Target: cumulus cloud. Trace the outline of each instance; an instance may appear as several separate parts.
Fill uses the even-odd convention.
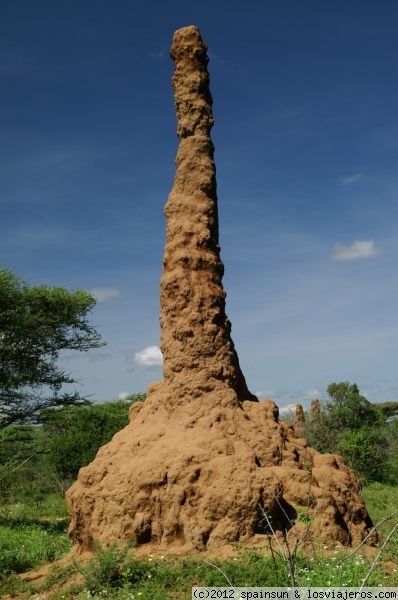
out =
[[[118,399],[121,400],[126,400],[128,398],[129,394],[128,392],[124,391],[123,391],[118,394]]]
[[[295,412],[295,409],[296,405],[294,404],[289,404],[285,406],[279,408],[279,414],[282,415],[287,415]]]
[[[138,365],[147,367],[154,366],[158,366],[162,365],[163,361],[163,357],[159,347],[157,346],[149,346],[134,354],[134,363],[138,364]]]
[[[341,186],[344,186],[351,185],[358,182],[362,180],[364,176],[363,175],[362,173],[359,173],[348,176],[343,176],[339,178],[339,182]]]
[[[376,247],[374,240],[364,240],[362,241],[356,241],[350,245],[345,245],[338,243],[336,243],[332,250],[331,257],[333,261],[348,261],[372,258],[382,254],[382,250]]]
[[[99,302],[104,302],[112,299],[121,297],[121,293],[118,289],[114,288],[93,288],[88,291]]]

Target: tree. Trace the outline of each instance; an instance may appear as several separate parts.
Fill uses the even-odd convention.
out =
[[[358,429],[364,427],[373,427],[381,421],[382,417],[381,411],[377,410],[360,392],[357,384],[345,381],[338,383],[332,383],[327,387],[327,392],[332,401],[327,404],[330,419],[335,423],[335,428],[341,428]]]
[[[345,381],[331,384],[326,388],[331,400],[323,405],[319,415],[306,420],[304,434],[310,445],[321,452],[341,453],[345,460],[364,482],[384,480],[389,477],[389,463],[391,452],[391,445],[385,434],[386,425],[382,412],[362,395],[357,385]]]
[[[129,418],[129,409],[133,403],[144,401],[146,394],[129,394],[128,399],[96,404],[61,407],[57,410],[47,409],[41,414],[39,425],[14,425],[0,430],[0,502],[14,502],[30,500],[39,501],[51,494],[64,493],[76,477],[79,469],[92,461],[100,447],[109,442],[113,435],[127,425]]]
[[[44,463],[45,453],[43,433],[40,427],[25,425],[21,426],[11,426],[0,430],[0,502],[13,502],[28,498],[37,500],[44,492],[49,493],[49,486],[48,469],[44,469]]]
[[[102,404],[95,404],[88,406],[66,407],[56,411],[45,411],[42,418],[44,435],[47,440],[48,459],[58,476],[69,484],[75,479],[80,468],[90,463],[94,458],[99,448],[110,440],[114,434],[127,425],[129,409],[131,402],[121,400]]]
[[[8,270],[0,270],[0,429],[13,424],[34,423],[43,408],[88,403],[76,391],[72,394],[62,392],[62,386],[74,382],[73,378],[57,365],[60,353],[65,350],[85,351],[104,345],[100,336],[88,322],[87,315],[95,304],[95,299],[85,290],[70,291],[60,287],[30,286]]]
[[[389,474],[388,463],[389,454],[387,441],[381,432],[375,428],[368,427],[366,428],[347,429],[341,436],[339,440],[339,448],[344,458],[351,467],[360,477],[365,484],[372,481],[383,481],[387,479]]]

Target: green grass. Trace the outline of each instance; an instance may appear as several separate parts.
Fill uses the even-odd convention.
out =
[[[0,525],[0,576],[13,572],[23,572],[39,564],[55,560],[63,556],[70,548],[70,541],[66,534],[36,525],[19,525],[16,532],[14,525]]]
[[[56,600],[67,598],[111,598],[115,600],[184,600],[191,597],[191,587],[196,585],[225,586],[229,581],[236,586],[288,586],[291,582],[288,568],[282,556],[270,556],[264,551],[243,551],[241,557],[214,561],[212,566],[203,559],[180,559],[145,557],[137,557],[132,549],[128,551],[112,547],[103,551],[98,551],[91,561],[83,565],[76,562],[68,567],[58,567],[41,586],[29,586],[9,573],[18,573],[59,558],[69,550],[70,546],[66,531],[67,523],[64,500],[58,496],[54,496],[39,504],[17,504],[0,508],[0,595],[19,592],[19,598],[29,598],[35,592],[46,591],[46,597]],[[339,549],[327,550],[332,553],[327,557],[314,558],[298,552],[296,562],[296,575],[300,586],[360,586],[368,573],[373,559],[364,559],[360,550],[350,557]],[[380,484],[372,484],[363,490],[368,509],[375,523],[397,508],[397,488]],[[377,563],[365,584],[372,586],[398,586],[398,566],[388,574]],[[398,532],[383,551],[381,562],[388,560],[398,564]],[[381,528],[385,537],[398,522],[398,513],[384,522]],[[73,573],[80,576],[81,583],[74,583],[71,588],[59,587]]]
[[[138,599],[145,600],[188,600],[191,596],[191,587],[196,585],[209,586],[225,586],[231,584],[235,586],[290,586],[290,577],[284,561],[279,557],[272,558],[259,551],[246,551],[238,558],[231,558],[227,560],[215,560],[210,564],[202,559],[180,559],[144,557],[136,557],[133,551],[128,552],[112,547],[104,551],[100,551],[85,565],[76,562],[69,569],[68,574],[74,572],[83,575],[83,583],[74,585],[71,589],[54,590],[47,598],[59,599],[64,598],[97,599],[107,597],[116,600]],[[340,551],[336,551],[327,558],[311,558],[302,554],[297,557],[297,570],[298,584],[302,586],[360,586],[369,571],[369,563],[360,555],[348,558]],[[387,575],[377,566],[367,581],[367,585],[374,586],[382,585],[387,586],[397,585],[398,578],[394,575]],[[39,587],[24,588],[27,594],[47,590],[57,582],[64,580],[65,567],[50,576],[49,580]]]
[[[395,510],[398,510],[398,488],[395,486],[379,483],[373,483],[366,486],[363,490],[362,494],[365,500],[367,508],[374,522],[377,522],[387,515]],[[388,525],[383,525],[384,529],[388,528]],[[395,515],[395,522],[397,522],[397,518]]]
[[[375,525],[383,520],[378,530],[382,535],[384,539],[388,537],[392,530],[398,523],[398,487],[379,483],[373,483],[364,488],[363,493],[367,508]],[[398,530],[396,530],[383,551],[382,559],[398,563]],[[390,517],[384,520],[389,514]]]
[[[0,517],[8,516],[21,521],[46,520],[58,519],[62,518],[66,520],[69,520],[64,496],[59,494],[51,494],[41,501],[31,502],[18,502],[11,504],[0,505]]]
[[[68,520],[66,513],[65,502],[62,497],[54,496],[41,503],[28,504],[20,503],[0,507],[0,580],[4,578],[11,573],[20,573],[46,562],[57,560],[65,554],[70,548],[71,544],[67,534]]]
[[[144,600],[187,600],[191,598],[191,587],[196,585],[207,586],[228,586],[230,581],[233,586],[288,586],[291,580],[285,564],[280,557],[276,557],[277,570],[271,556],[264,556],[261,552],[247,551],[239,558],[220,561],[216,560],[211,564],[199,559],[174,560],[170,559],[139,558],[134,556],[134,552],[127,555],[115,547],[98,553],[86,566],[75,566],[78,572],[83,573],[85,581],[77,591],[76,586],[72,595],[81,599],[109,597],[115,600],[139,599]],[[360,586],[369,569],[369,564],[360,556],[346,559],[343,554],[336,551],[331,557],[311,560],[304,556],[298,557],[297,562],[298,584],[304,586]],[[394,583],[394,578],[387,576],[377,567],[367,581],[367,585],[374,586],[383,585],[391,587]],[[68,597],[68,591],[62,590],[63,597]]]

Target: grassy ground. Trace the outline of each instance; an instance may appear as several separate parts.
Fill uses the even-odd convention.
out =
[[[398,487],[385,485],[380,483],[373,483],[364,488],[362,493],[366,503],[367,508],[375,524],[381,522],[378,530],[386,540],[396,526],[398,528]],[[398,530],[395,529],[382,553],[382,557],[384,561],[389,560],[398,564]]]
[[[371,515],[373,520],[377,522],[387,515],[395,510],[398,510],[398,487],[394,486],[391,486],[379,483],[368,484],[363,490],[362,494],[365,500],[367,508]],[[395,523],[398,521],[395,515]],[[383,527],[386,532],[386,528],[388,525]]]
[[[59,496],[53,496],[39,504],[19,503],[0,507],[0,579],[4,579],[9,573],[26,571],[42,563],[56,560],[61,557],[69,550],[71,546],[67,533],[68,521],[64,499]]]
[[[67,521],[63,499],[56,496],[38,505],[18,504],[0,508],[0,592],[2,596],[14,593],[21,598],[48,598],[111,598],[115,600],[159,600],[176,599],[181,600],[191,598],[191,587],[195,585],[224,586],[286,586],[291,584],[291,572],[284,557],[263,551],[242,551],[241,557],[220,561],[213,561],[212,565],[202,559],[138,558],[133,551],[123,551],[113,548],[98,552],[89,563],[82,565],[76,562],[66,567],[58,567],[39,585],[33,586],[22,582],[14,573],[25,571],[45,562],[56,560],[69,550],[70,544],[66,533]],[[370,571],[366,585],[375,586],[381,585],[388,586],[398,585],[398,535],[397,530],[384,549],[378,564],[372,565],[376,555],[369,559],[363,557],[360,550],[352,556],[333,548],[328,556],[308,556],[298,553],[295,562],[295,573],[297,584],[305,586],[359,586]],[[369,511],[375,522],[385,517],[397,508],[397,488],[374,483],[363,491]],[[397,513],[382,524],[384,540],[397,524],[398,518]]]

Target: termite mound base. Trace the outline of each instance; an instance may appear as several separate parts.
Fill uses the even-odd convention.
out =
[[[292,540],[302,539],[305,534],[328,545],[360,543],[372,525],[360,493],[359,481],[338,455],[322,455],[308,447],[304,439],[297,437],[292,426],[278,419],[278,407],[271,401],[238,403],[232,392],[220,399],[215,389],[209,394],[190,399],[183,411],[170,410],[167,386],[163,383],[152,385],[145,403],[133,405],[130,424],[101,449],[92,463],[81,470],[77,481],[66,494],[72,519],[70,534],[78,552],[92,549],[95,541],[103,548],[113,543],[135,542],[142,552],[158,550],[162,552],[175,553],[201,551],[239,542],[249,546],[264,545],[271,530]],[[311,528],[307,527],[303,515],[312,520]],[[220,386],[219,393],[226,392],[225,386]]]

